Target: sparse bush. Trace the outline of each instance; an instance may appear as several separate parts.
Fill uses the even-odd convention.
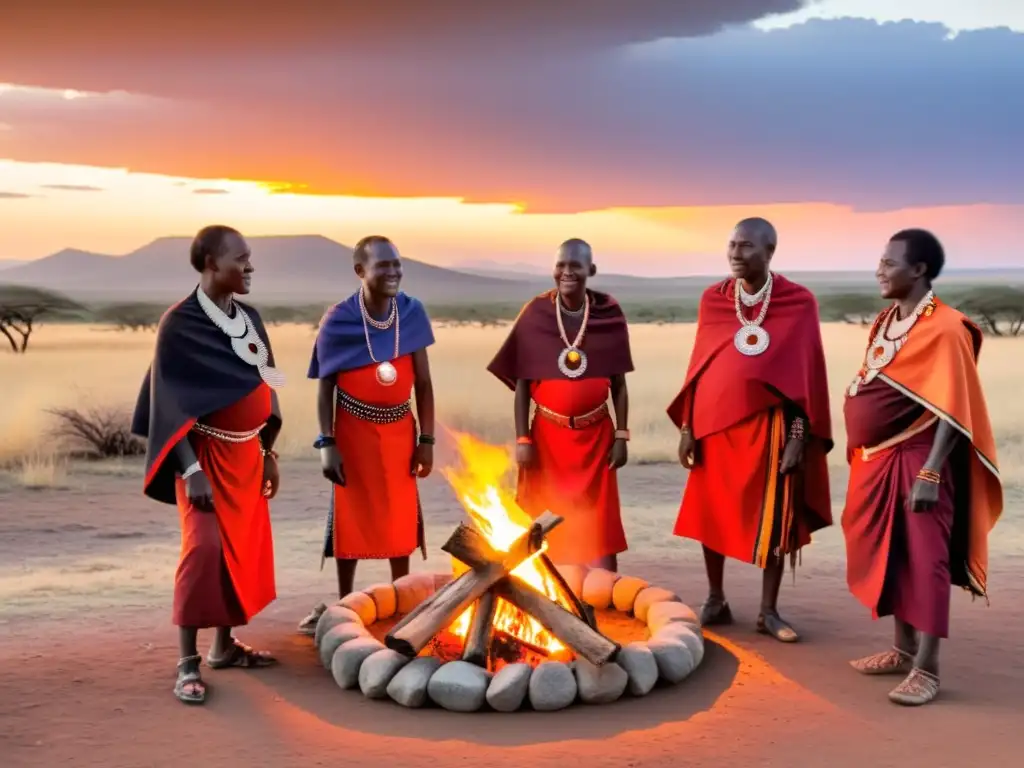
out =
[[[86,410],[67,408],[46,410],[59,421],[53,432],[55,436],[68,441],[73,453],[94,458],[115,458],[145,455],[145,443],[130,432],[130,417],[124,410],[109,408],[94,408]]]
[[[822,321],[839,321],[852,324],[867,325],[871,324],[886,304],[876,293],[844,293],[818,296],[819,309]]]
[[[159,323],[164,311],[160,306],[146,303],[110,304],[101,308],[94,313],[94,319],[100,323],[113,325],[120,330],[130,330],[134,331],[155,329]]]

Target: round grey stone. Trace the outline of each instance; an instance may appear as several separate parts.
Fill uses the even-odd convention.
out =
[[[649,629],[652,634],[656,633],[661,627],[673,622],[680,622],[699,629],[700,625],[699,618],[689,606],[677,601],[665,601],[652,604],[647,613],[646,621]]]
[[[671,622],[660,627],[653,637],[660,639],[672,639],[681,641],[686,645],[694,660],[695,666],[699,666],[703,661],[705,647],[702,632],[683,622]]]
[[[635,599],[633,609],[634,616],[641,621],[647,622],[648,618],[648,612],[651,606],[656,603],[675,601],[676,602],[681,602],[680,598],[672,592],[666,589],[659,587],[650,587],[640,591]]]
[[[629,679],[628,686],[630,693],[635,696],[644,696],[652,690],[658,681],[659,673],[657,662],[653,653],[645,642],[636,641],[628,644],[622,648],[616,658],[616,662],[626,671]]]
[[[359,671],[362,664],[369,656],[385,647],[381,642],[372,637],[364,637],[354,639],[340,646],[333,656],[331,666],[332,674],[337,684],[344,689],[348,689],[356,687],[359,681]]]
[[[435,592],[434,573],[414,573],[401,577],[393,582],[397,595],[397,612],[406,615]]]
[[[442,664],[439,658],[431,656],[422,656],[413,659],[397,672],[388,685],[386,691],[388,696],[397,703],[405,707],[414,708],[422,707],[426,703],[428,684],[431,677]]]
[[[583,601],[596,609],[603,610],[610,608],[612,604],[614,584],[621,578],[617,573],[601,568],[593,568],[588,571],[584,579],[582,594]]]
[[[599,667],[581,658],[576,661],[575,672],[579,694],[581,701],[586,704],[606,704],[618,700],[624,692],[628,683],[628,675],[625,669],[615,662],[609,662]]]
[[[350,622],[362,623],[357,613],[350,609],[339,605],[335,605],[327,608],[321,615],[316,626],[314,634],[314,643],[319,646],[325,634],[337,625]]]
[[[494,675],[487,689],[486,700],[493,709],[500,712],[514,712],[521,707],[527,695],[532,669],[530,665],[523,663],[505,665]]]
[[[628,576],[624,576],[614,583],[612,597],[612,602],[615,609],[620,612],[632,615],[634,602],[639,592],[645,589],[649,586],[648,582],[640,578]]]
[[[567,665],[554,661],[546,661],[537,666],[531,674],[528,690],[531,706],[538,711],[553,711],[563,709],[571,705],[575,701],[577,694],[577,683],[572,671]]]
[[[395,614],[397,609],[397,595],[395,587],[392,583],[378,583],[370,586],[363,590],[364,593],[371,597],[374,602],[376,610],[376,620],[379,621],[389,618]]]
[[[324,637],[318,649],[321,662],[326,669],[331,669],[334,655],[340,646],[352,640],[362,637],[370,637],[369,631],[359,622],[348,622],[334,626]]]
[[[673,684],[677,684],[681,682],[692,672],[696,665],[693,657],[686,645],[680,640],[672,638],[655,638],[648,641],[648,646],[655,657],[660,677]]]
[[[391,649],[386,648],[377,651],[365,659],[359,669],[358,678],[359,687],[365,696],[372,699],[381,699],[387,697],[387,688],[393,678],[409,661],[407,657]]]
[[[377,619],[376,606],[373,599],[368,595],[362,592],[352,592],[340,600],[338,605],[346,607],[350,609],[356,613],[364,625],[368,626],[373,624]]]
[[[440,706],[448,710],[458,712],[473,712],[479,710],[485,702],[487,689],[491,678],[487,671],[469,662],[458,660],[443,665],[431,676],[427,690],[429,697]]]

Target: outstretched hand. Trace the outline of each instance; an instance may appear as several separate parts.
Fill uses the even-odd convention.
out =
[[[346,481],[342,459],[340,453],[335,445],[331,445],[320,448],[322,471],[322,475],[333,483],[342,487],[346,486]]]
[[[780,463],[779,471],[783,476],[791,473],[799,468],[803,462],[805,445],[804,440],[797,438],[789,438],[785,445]]]
[[[613,443],[609,453],[608,459],[609,467],[614,470],[620,469],[628,462],[628,445],[626,439],[616,438]]]

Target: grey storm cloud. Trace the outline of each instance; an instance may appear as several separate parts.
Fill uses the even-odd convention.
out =
[[[273,13],[237,14],[235,33],[205,56],[188,56],[187,47],[235,17],[198,10],[190,22],[203,36],[162,34],[145,53],[133,53],[134,36],[84,60],[54,57],[44,42],[35,53],[7,51],[0,31],[0,81],[20,68],[23,82],[100,91],[124,90],[165,99],[172,107],[125,109],[106,124],[98,108],[51,125],[47,133],[25,132],[9,143],[18,159],[84,162],[202,178],[248,178],[291,182],[319,193],[454,196],[476,201],[523,201],[534,211],[573,211],[607,207],[826,201],[873,209],[943,204],[1024,202],[1024,141],[1024,36],[1005,30],[966,31],[951,39],[940,24],[819,21],[766,33],[742,22],[801,6],[801,2],[592,2],[589,15],[581,3],[514,3],[512,9],[474,11],[455,1],[438,3],[438,17],[421,15],[420,4],[386,3],[357,11],[324,10],[319,32],[299,13],[278,19],[280,45],[266,46]],[[487,55],[467,44],[485,37],[491,34]]]

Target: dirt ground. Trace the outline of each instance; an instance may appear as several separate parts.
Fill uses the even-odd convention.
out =
[[[1020,490],[1008,490],[1007,511],[992,538],[991,607],[957,592],[953,602],[953,637],[944,648],[942,697],[931,706],[916,710],[894,707],[885,697],[894,680],[860,677],[845,662],[889,646],[890,623],[873,621],[845,590],[842,539],[837,527],[825,532],[805,554],[794,584],[786,579],[783,612],[804,635],[804,643],[785,646],[752,632],[759,594],[759,574],[751,567],[731,563],[726,580],[738,623],[720,635],[710,633],[705,663],[682,685],[602,707],[576,706],[563,712],[459,715],[433,709],[411,711],[338,688],[317,660],[309,639],[294,635],[295,622],[332,590],[332,574],[317,571],[327,490],[314,463],[297,461],[282,466],[285,484],[273,507],[279,599],[238,636],[279,655],[281,666],[266,670],[205,671],[210,693],[206,707],[189,709],[172,698],[176,635],[169,621],[172,576],[178,547],[176,511],[141,498],[138,465],[100,465],[75,469],[64,489],[29,490],[0,486],[0,766],[170,766],[196,762],[221,766],[371,765],[418,766],[617,766],[962,766],[1019,764],[1024,738],[1019,725],[1024,699],[1024,669],[1018,654],[1024,627],[1024,531],[1018,513],[1024,503]],[[695,606],[705,594],[699,549],[670,535],[682,483],[680,469],[649,464],[623,469],[621,488],[631,549],[621,558],[620,569],[673,589]],[[439,547],[463,514],[442,479],[433,477],[423,485],[430,559],[414,561],[414,569],[442,570],[449,566]],[[363,567],[357,580],[364,585],[386,576],[381,563]],[[837,521],[845,474],[832,475]]]

